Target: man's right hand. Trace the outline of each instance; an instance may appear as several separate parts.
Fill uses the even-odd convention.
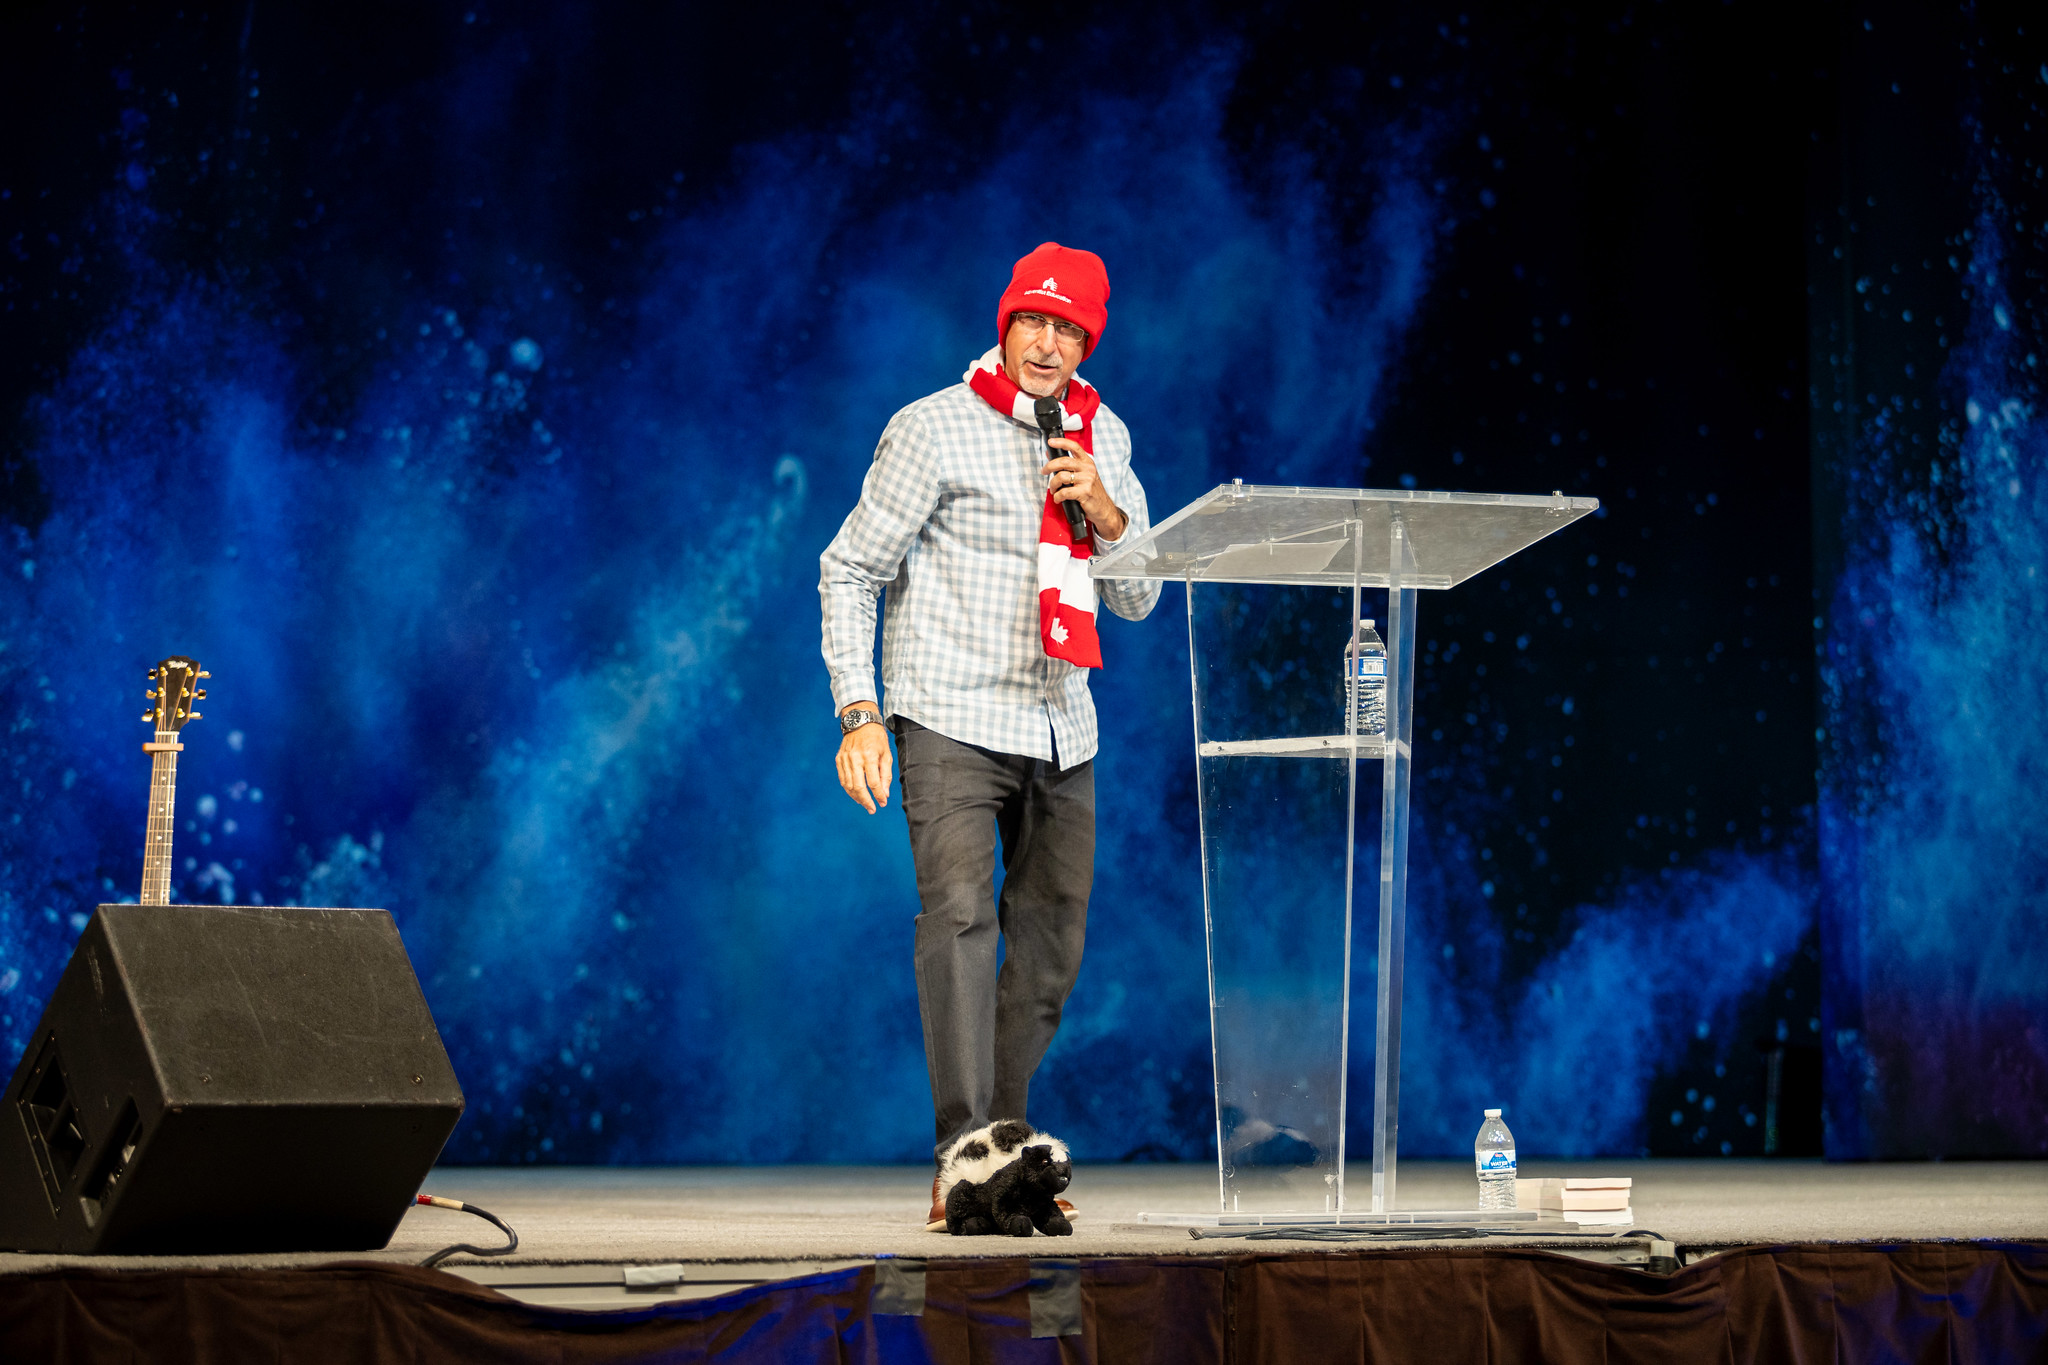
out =
[[[837,757],[837,771],[842,787],[850,798],[872,814],[881,806],[886,806],[892,780],[893,758],[886,727],[878,722],[861,726],[843,736]],[[873,701],[859,701],[842,708],[842,713],[856,709],[880,711]]]

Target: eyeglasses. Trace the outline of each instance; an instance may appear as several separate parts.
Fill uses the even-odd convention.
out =
[[[1036,333],[1051,325],[1058,340],[1073,343],[1085,342],[1088,334],[1084,329],[1070,322],[1030,312],[1017,312],[1012,315],[1012,324],[1023,327],[1027,333]]]

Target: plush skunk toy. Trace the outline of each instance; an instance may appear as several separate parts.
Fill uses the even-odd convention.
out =
[[[1018,1120],[1003,1120],[961,1136],[948,1150],[941,1165],[940,1186],[948,1231],[955,1235],[1004,1234],[1029,1237],[1034,1228],[1052,1236],[1070,1235],[1073,1228],[1056,1201],[1071,1181],[1071,1159],[1064,1144]]]

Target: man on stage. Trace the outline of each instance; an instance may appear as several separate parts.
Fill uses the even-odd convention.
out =
[[[1000,1118],[1027,1119],[1028,1084],[1053,1037],[1081,962],[1094,853],[1096,723],[1087,670],[1102,666],[1088,563],[1148,529],[1145,495],[1131,467],[1129,430],[1074,372],[1100,341],[1110,291],[1103,262],[1095,254],[1047,242],[1019,261],[998,306],[998,342],[953,385],[901,409],[886,426],[857,504],[821,558],[823,648],[843,732],[836,765],[845,793],[871,813],[888,800],[894,732],[919,899],[913,958],[936,1121],[935,1160],[957,1136]],[[1159,599],[1156,580],[1102,581],[1099,598],[1125,619],[1143,619]],[[877,596],[887,587],[879,707],[872,664]],[[1005,878],[999,907],[991,891],[999,833]],[[944,1230],[936,1183],[928,1227]],[[1078,535],[1070,525],[1069,502],[1086,516]],[[1056,423],[1065,435],[1047,440],[1040,421]],[[997,975],[998,934],[1007,949]]]

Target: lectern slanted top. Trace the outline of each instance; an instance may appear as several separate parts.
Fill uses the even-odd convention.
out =
[[[1449,589],[1598,508],[1594,498],[1274,487],[1235,483],[1216,488],[1092,567],[1093,577],[1178,579],[1187,585],[1218,1152],[1218,1211],[1145,1216],[1158,1222],[1432,1221],[1443,1212],[1395,1210],[1401,996],[1418,589]],[[1373,1181],[1370,1211],[1346,1200],[1344,1146],[1353,898],[1361,864],[1366,894],[1376,898]],[[1344,696],[1344,649],[1373,589],[1385,589],[1386,702],[1383,734],[1361,734]]]

